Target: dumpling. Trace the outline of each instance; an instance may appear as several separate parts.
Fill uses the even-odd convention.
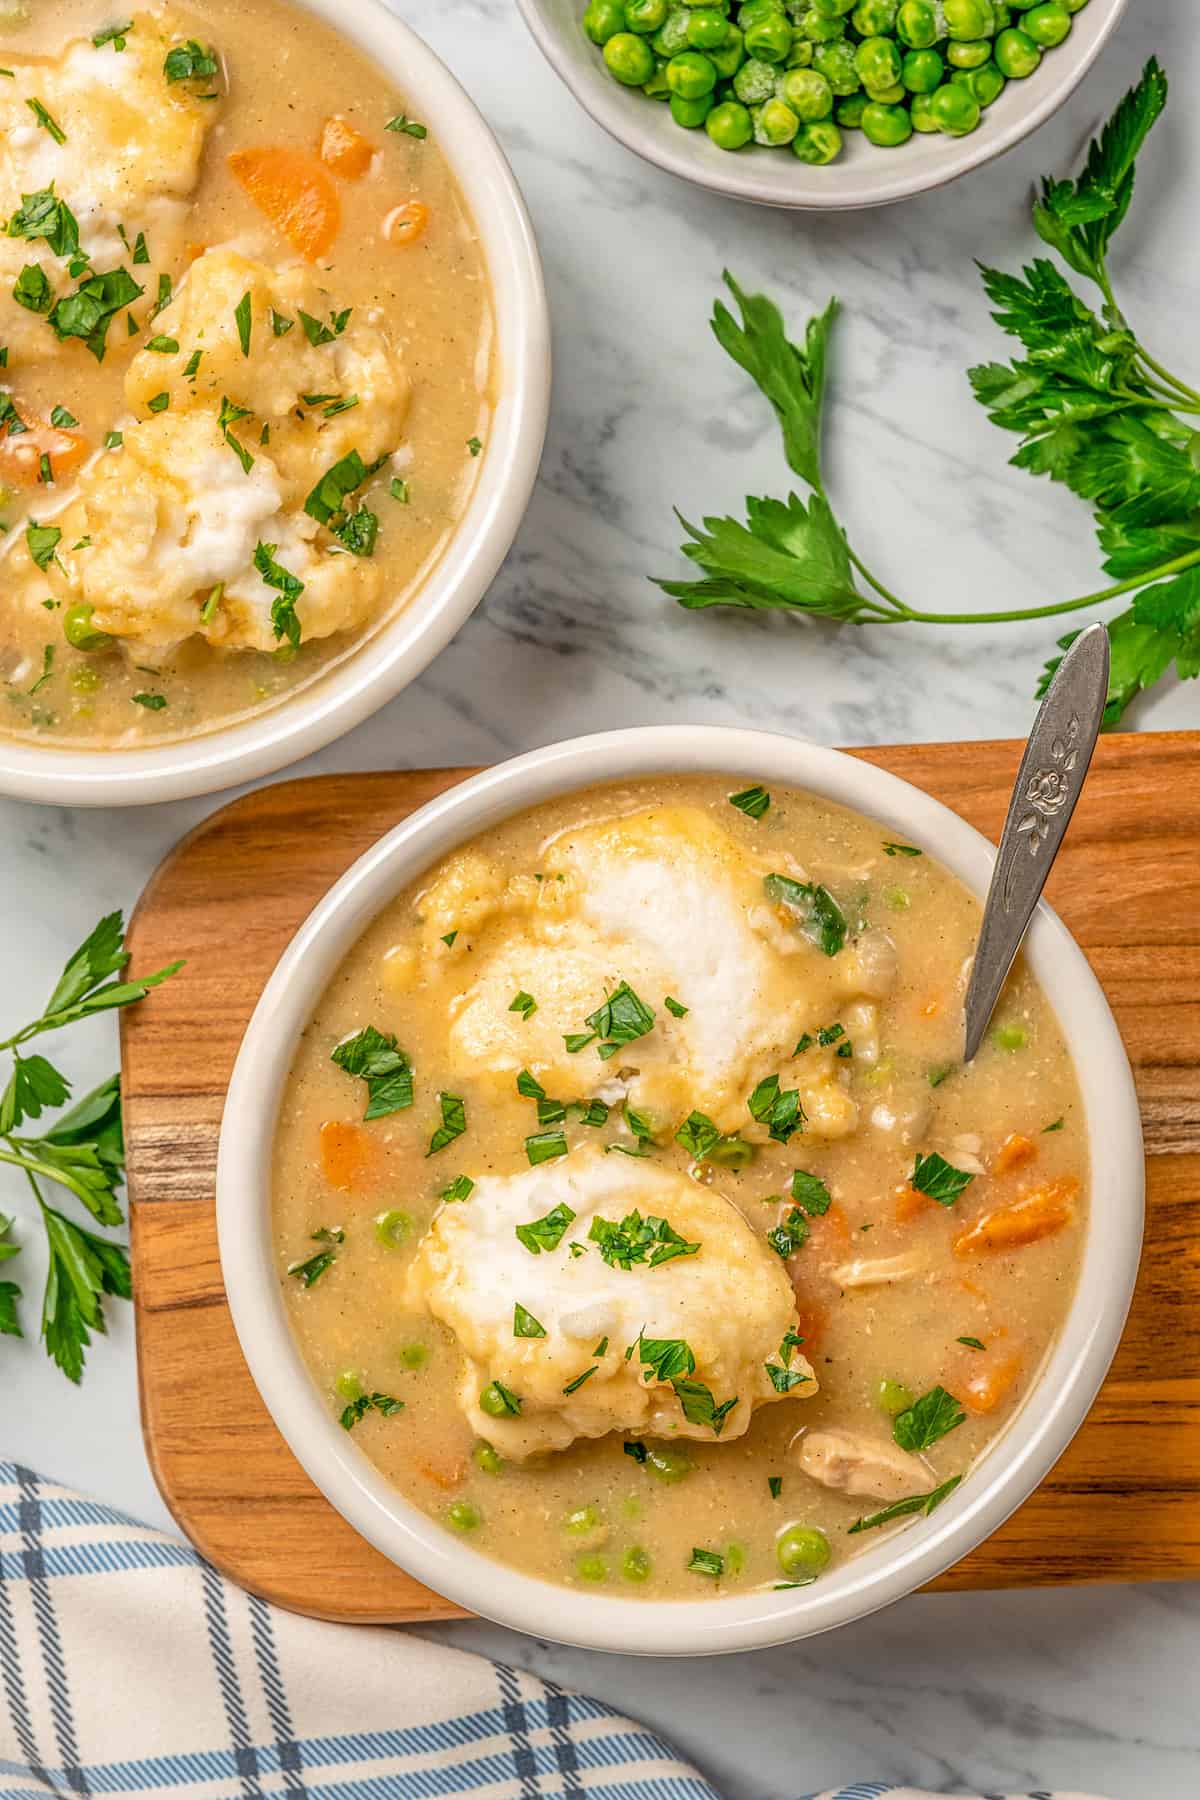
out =
[[[436,1217],[409,1271],[407,1299],[452,1329],[466,1361],[458,1403],[474,1429],[507,1456],[518,1459],[617,1431],[666,1437],[729,1441],[746,1432],[755,1408],[784,1398],[805,1399],[818,1390],[811,1366],[800,1352],[794,1294],[782,1263],[733,1206],[712,1188],[647,1161],[585,1148],[555,1162],[509,1177],[482,1177],[466,1202],[447,1203]],[[656,1236],[626,1268],[619,1259],[620,1242],[605,1255],[600,1239],[636,1212]],[[542,1222],[531,1249],[516,1229]],[[517,1325],[545,1334],[517,1337]],[[654,1265],[654,1251],[670,1253]]]

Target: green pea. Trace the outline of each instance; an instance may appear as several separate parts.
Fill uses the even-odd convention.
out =
[[[800,37],[796,37],[785,63],[785,68],[801,68],[813,66],[814,61],[814,44],[809,40]]]
[[[691,47],[702,50],[717,48],[725,42],[730,26],[725,16],[714,7],[697,7],[690,10],[687,28],[688,43]]]
[[[707,118],[715,103],[715,96],[710,93],[695,99],[686,99],[672,92],[669,103],[672,116],[677,125],[689,129],[698,128],[706,123]]]
[[[866,38],[858,47],[855,53],[855,66],[864,85],[869,89],[888,89],[901,81],[902,66],[900,54],[893,40],[879,36]]]
[[[1010,28],[1000,33],[993,46],[994,59],[1002,73],[1009,79],[1025,79],[1034,73],[1040,64],[1042,52],[1036,42],[1021,28]]]
[[[406,1369],[414,1371],[425,1366],[428,1360],[429,1354],[428,1347],[419,1341],[401,1346],[399,1353],[399,1360]]]
[[[981,116],[980,105],[968,88],[960,84],[946,83],[932,96],[931,105],[940,130],[951,136],[964,136],[977,129]]]
[[[901,80],[896,83],[882,88],[867,86],[866,90],[868,101],[890,106],[902,105],[909,98]]]
[[[996,32],[1009,27],[1012,23],[1012,12],[1005,0],[993,0],[993,9]]]
[[[851,22],[862,38],[878,36],[891,31],[895,25],[898,9],[898,0],[859,0],[851,15]]]
[[[744,30],[749,26],[773,14],[777,16],[784,14],[786,9],[783,0],[748,0],[739,9],[736,22]]]
[[[500,1474],[504,1466],[504,1461],[492,1445],[486,1440],[480,1439],[475,1443],[471,1454],[474,1465],[482,1472],[492,1475]]]
[[[1061,0],[1045,0],[1045,3],[1036,6],[1025,15],[1023,26],[1025,32],[1040,48],[1052,48],[1061,44],[1069,35],[1072,28],[1071,15]]]
[[[92,694],[102,685],[103,678],[101,672],[93,664],[82,663],[75,666],[71,671],[69,679],[73,690],[81,694]]]
[[[601,1525],[601,1515],[594,1505],[588,1504],[569,1512],[563,1520],[563,1530],[574,1535],[585,1535],[594,1531]]]
[[[793,151],[803,162],[813,165],[825,165],[837,159],[843,149],[843,139],[837,125],[827,120],[807,123],[793,142]],[[842,102],[843,107],[854,106],[854,98]]]
[[[782,1572],[790,1580],[805,1582],[814,1580],[829,1564],[832,1553],[827,1536],[820,1528],[791,1525],[780,1534],[776,1542],[777,1561]]]
[[[632,1546],[623,1553],[621,1568],[624,1580],[637,1584],[644,1583],[649,1577],[652,1571],[652,1560],[648,1552],[640,1546]]]
[[[412,1218],[405,1212],[395,1209],[391,1209],[376,1216],[373,1223],[376,1239],[387,1248],[396,1248],[404,1244],[412,1234],[413,1226]]]
[[[815,69],[789,71],[782,79],[779,86],[781,96],[798,120],[805,124],[829,117],[833,106],[833,95],[827,79]]]
[[[864,110],[860,126],[869,141],[879,147],[896,147],[907,141],[912,134],[912,123],[908,111],[900,106],[871,101]]]
[[[988,37],[994,30],[994,14],[990,0],[943,0],[943,11],[949,36],[953,39],[970,40]]]
[[[747,54],[774,63],[782,62],[791,50],[793,39],[793,27],[785,16],[772,14],[764,17],[745,28],[744,39]]]
[[[673,1484],[682,1480],[694,1470],[695,1465],[685,1451],[667,1446],[648,1447],[645,1467],[664,1483]]]
[[[884,1413],[893,1418],[906,1411],[915,1404],[916,1397],[910,1388],[899,1382],[884,1378],[878,1382],[875,1396],[877,1404]]]
[[[596,1553],[586,1553],[576,1558],[575,1569],[580,1579],[594,1583],[604,1582],[608,1579],[609,1566],[605,1557]]]
[[[67,608],[63,616],[63,629],[66,640],[72,648],[89,653],[105,650],[115,641],[112,636],[95,628],[92,623],[94,607],[87,603],[75,603]]]
[[[668,12],[665,22],[652,40],[652,46],[656,53],[667,58],[674,56],[687,47],[688,10],[681,6]]]
[[[800,118],[783,100],[772,98],[756,110],[753,116],[755,142],[766,147],[779,147],[791,143],[800,128]]]
[[[813,66],[826,81],[835,96],[842,97],[854,94],[861,87],[861,79],[856,65],[854,49],[846,39],[819,46],[813,57]]]
[[[891,911],[906,911],[911,905],[911,900],[907,891],[899,886],[887,888],[884,893],[885,902]]]
[[[753,122],[749,110],[737,101],[727,101],[714,107],[709,113],[705,121],[705,127],[711,139],[721,148],[728,151],[736,151],[750,142],[753,135]]]
[[[1015,1023],[1005,1023],[997,1026],[992,1033],[993,1041],[998,1048],[1009,1053],[1014,1053],[1026,1047],[1028,1039],[1025,1027]]]
[[[605,45],[614,35],[625,30],[625,10],[619,0],[591,0],[583,15],[583,28],[590,39],[599,46]]]
[[[903,58],[902,73],[903,86],[912,94],[931,94],[941,83],[944,72],[944,65],[940,54],[934,49],[912,50]]]
[[[1073,15],[1081,11],[1088,4],[1088,0],[1063,0],[1068,12]]]
[[[334,1384],[335,1391],[339,1397],[347,1401],[354,1401],[362,1395],[363,1389],[360,1373],[353,1370],[342,1370],[335,1379]]]
[[[967,73],[965,84],[981,106],[985,108],[993,103],[1007,84],[1004,76],[994,62],[990,61],[981,67]]]
[[[918,94],[913,96],[910,108],[910,118],[914,131],[927,134],[940,132],[941,128],[932,109],[932,96]]]
[[[652,78],[655,66],[653,51],[642,37],[626,31],[609,38],[604,44],[603,54],[606,65],[616,80],[626,86],[641,86]]]
[[[938,30],[936,15],[928,0],[902,0],[896,19],[896,32],[902,43],[913,49],[924,49],[932,47],[937,42]]]
[[[822,18],[811,5],[798,21],[798,29],[804,38],[815,43],[832,41],[845,36],[845,22],[839,18]]]
[[[747,106],[760,104],[773,95],[778,77],[777,72],[771,63],[752,57],[744,62],[733,78],[733,88],[738,100]]]
[[[861,92],[840,101],[836,109],[836,120],[838,125],[845,129],[860,129],[863,111],[869,102],[868,96]]]
[[[659,58],[656,62],[655,70],[649,81],[643,84],[642,91],[649,98],[660,101],[668,101],[670,96],[670,90],[666,78],[666,62]]]
[[[991,44],[987,39],[968,42],[952,41],[947,48],[947,60],[953,68],[961,70],[970,70],[983,65],[991,57]]]
[[[467,1533],[476,1530],[482,1522],[482,1516],[477,1507],[467,1500],[459,1500],[454,1502],[447,1508],[445,1516],[448,1524],[457,1531]]]
[[[479,1398],[480,1410],[490,1417],[497,1418],[509,1417],[510,1409],[497,1383],[493,1382],[483,1389]]]
[[[716,71],[711,60],[700,52],[684,51],[670,60],[667,65],[666,77],[673,97],[688,101],[698,100],[710,94],[716,83]]]
[[[811,0],[812,7],[821,17],[829,19],[841,18],[852,12],[858,0]]]
[[[741,30],[736,26],[731,24],[728,28],[726,39],[720,47],[709,51],[709,55],[720,79],[725,80],[731,79],[741,67],[745,59],[744,40]]]
[[[726,1546],[723,1552],[724,1562],[724,1575],[729,1576],[737,1576],[744,1571],[746,1560],[746,1548],[741,1542],[733,1541]]]
[[[626,29],[640,35],[651,35],[660,30],[665,23],[668,9],[667,0],[624,0]]]
[[[754,1160],[758,1148],[735,1135],[724,1136],[706,1152],[705,1160],[718,1166],[738,1171],[749,1165]]]

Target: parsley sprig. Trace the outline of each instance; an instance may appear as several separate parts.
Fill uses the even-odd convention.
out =
[[[71,1080],[43,1054],[27,1049],[32,1040],[98,1014],[135,1003],[183,966],[177,962],[137,980],[124,977],[128,961],[121,913],[105,916],[68,960],[41,1014],[0,1043],[0,1051],[11,1055],[12,1069],[0,1099],[0,1161],[24,1172],[46,1234],[49,1268],[43,1297],[41,1330],[47,1353],[70,1380],[80,1382],[92,1332],[105,1332],[104,1297],[130,1298],[130,1271],[125,1247],[90,1230],[48,1203],[44,1189],[49,1182],[65,1190],[104,1229],[124,1222],[117,1194],[125,1172],[119,1077],[114,1074],[58,1116],[52,1126],[33,1135],[20,1128],[67,1104],[71,1097]],[[0,1281],[0,1335],[23,1336],[18,1306],[22,1291],[16,1282]],[[21,1248],[10,1239],[11,1219],[0,1220],[0,1263],[12,1260]]]
[[[1089,150],[1082,173],[1074,181],[1046,177],[1032,212],[1038,235],[1075,274],[1099,289],[1099,307],[1090,306],[1053,261],[1041,256],[1016,275],[985,267],[981,272],[996,323],[1022,347],[1011,363],[985,363],[968,371],[973,390],[995,424],[1022,437],[1014,465],[1063,484],[1092,506],[1109,585],[1083,596],[1019,610],[938,613],[909,605],[880,580],[856,553],[834,511],[824,482],[821,447],[827,369],[837,301],[809,320],[802,344],[789,340],[780,310],[767,297],[746,295],[729,273],[724,277],[742,318],[717,301],[711,325],[720,346],[751,376],[776,411],[788,464],[809,490],[807,500],[748,497],[745,518],[705,517],[700,527],[679,516],[690,537],[682,550],[703,572],[700,580],[657,583],[689,610],[718,605],[781,610],[851,623],[985,624],[1039,619],[1087,611],[1131,593],[1132,605],[1107,622],[1113,657],[1105,725],[1115,727],[1134,698],[1174,666],[1182,679],[1200,675],[1200,473],[1193,456],[1200,390],[1171,373],[1140,341],[1117,301],[1108,264],[1111,243],[1131,204],[1137,156],[1167,102],[1167,76],[1153,57]],[[1043,694],[1060,658],[1047,662],[1037,690]]]

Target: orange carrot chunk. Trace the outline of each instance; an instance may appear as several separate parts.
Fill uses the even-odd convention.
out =
[[[367,1166],[370,1149],[368,1134],[357,1124],[329,1119],[321,1125],[319,1135],[320,1160],[323,1174],[333,1186],[343,1191],[352,1190]]]
[[[993,1172],[998,1175],[1006,1173],[1032,1159],[1036,1154],[1037,1147],[1033,1140],[1021,1134],[1011,1133],[1001,1144],[992,1166]]]
[[[982,1358],[975,1359],[980,1365],[967,1378],[956,1383],[954,1390],[968,1409],[976,1413],[985,1414],[994,1411],[1009,1395],[1016,1381],[1021,1365],[1020,1353],[1013,1352],[1001,1357],[997,1357],[985,1364]]]
[[[337,235],[342,211],[334,179],[320,161],[305,152],[281,146],[266,146],[235,151],[227,158],[232,174],[258,208],[304,259],[312,261],[328,253]]]
[[[906,1224],[938,1204],[928,1196],[910,1186],[905,1186],[898,1191],[893,1205],[893,1219],[898,1224]]]
[[[25,429],[12,436],[9,425],[0,424],[0,485],[23,487],[36,485],[42,477],[42,456],[48,457],[52,476],[56,482],[74,473],[89,453],[89,445],[81,433],[52,426],[17,408]]]
[[[1027,1245],[1054,1234],[1071,1220],[1080,1184],[1076,1179],[1063,1178],[1027,1192],[1011,1203],[983,1214],[957,1236],[954,1242],[955,1254],[962,1256],[1001,1252]]]
[[[383,236],[391,243],[402,246],[410,244],[418,239],[425,231],[429,222],[429,210],[422,202],[413,200],[396,207],[386,217],[383,227]]]
[[[361,179],[368,171],[375,153],[374,147],[344,115],[331,115],[323,124],[319,146],[320,161],[343,179],[354,181]]]

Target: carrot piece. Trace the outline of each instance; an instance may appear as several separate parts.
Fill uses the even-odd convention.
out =
[[[977,1357],[977,1365],[967,1376],[954,1384],[954,1391],[968,1409],[976,1413],[991,1413],[1008,1397],[1015,1383],[1021,1367],[1022,1358],[1019,1352],[1012,1352],[1002,1357],[993,1358],[989,1364]]]
[[[797,1334],[802,1338],[806,1351],[811,1351],[819,1341],[827,1322],[826,1309],[797,1290],[796,1296],[797,1322]]]
[[[466,1475],[466,1464],[460,1460],[451,1465],[441,1466],[423,1462],[417,1464],[418,1472],[436,1487],[444,1491],[449,1491],[461,1485]]]
[[[1030,1160],[1036,1155],[1037,1147],[1033,1140],[1021,1134],[1011,1133],[1002,1143],[997,1153],[992,1166],[992,1172],[997,1175],[1004,1174]]]
[[[369,169],[375,153],[374,147],[344,115],[336,114],[326,119],[323,125],[319,145],[320,160],[337,175],[346,180],[356,181],[362,178]]]
[[[429,210],[422,202],[413,200],[396,207],[387,215],[383,227],[383,235],[389,242],[402,246],[412,243],[424,233],[429,223]]]
[[[826,1213],[809,1219],[810,1240],[818,1252],[841,1252],[850,1242],[852,1236],[848,1220],[842,1208],[835,1204],[829,1207]]]
[[[1025,1246],[1057,1232],[1071,1220],[1080,1184],[1076,1179],[1063,1178],[1026,1192],[1014,1202],[981,1215],[954,1240],[955,1255],[964,1256],[1004,1251]]]
[[[893,1219],[898,1224],[909,1223],[921,1214],[937,1204],[928,1196],[910,1186],[906,1186],[898,1190],[893,1209]]]
[[[940,1000],[936,998],[932,998],[924,1004],[920,1010],[923,1017],[930,1018],[937,1016],[940,1010],[941,1004]]]
[[[326,1179],[335,1187],[343,1191],[351,1190],[367,1168],[371,1145],[368,1134],[357,1124],[329,1119],[321,1125],[319,1133],[319,1148],[322,1171]]]
[[[304,151],[282,146],[267,146],[234,151],[227,159],[232,174],[260,211],[277,227],[296,251],[310,262],[328,253],[339,231],[341,214],[340,202],[333,178],[321,162]]]
[[[0,485],[27,487],[36,485],[41,477],[41,458],[49,457],[52,475],[56,478],[74,473],[89,453],[89,445],[81,433],[53,426],[26,412],[20,412],[25,431],[11,435],[8,427],[0,424]]]

